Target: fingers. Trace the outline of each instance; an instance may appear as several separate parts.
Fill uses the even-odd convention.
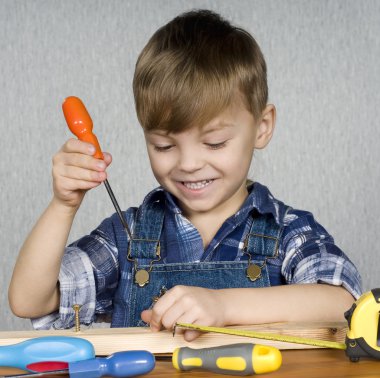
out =
[[[95,154],[96,151],[94,146],[91,144],[74,138],[70,138],[70,139],[66,141],[66,143],[62,146],[61,151],[67,153],[79,153],[90,156]]]
[[[163,326],[167,329],[172,329],[175,323],[173,323],[173,319],[177,319],[181,315],[183,310],[178,307],[178,301],[180,293],[174,288],[167,292],[157,301],[153,308],[151,317],[150,322],[150,326],[153,331],[159,331]]]
[[[94,155],[96,151],[94,146],[92,144],[81,141],[80,140],[71,138],[63,145],[61,149],[57,155],[70,156],[73,154],[76,154],[72,156],[81,157],[88,156],[88,161],[92,161],[100,163],[105,163],[104,169],[106,167],[112,162],[112,157],[108,152],[103,152],[103,159],[94,159],[93,155]]]
[[[63,145],[61,149],[53,158],[53,176],[56,178],[60,176],[70,179],[93,182],[101,182],[106,179],[106,175],[105,171],[106,169],[112,161],[112,156],[108,153],[104,153],[104,160],[97,159],[92,156],[95,152],[95,148],[90,144],[74,139],[70,139]]]
[[[106,165],[103,161],[95,162],[91,159],[83,158],[79,156],[70,156],[70,159],[64,159],[61,165],[57,166],[55,172],[59,175],[69,179],[88,181],[103,182],[106,178]]]
[[[71,138],[62,146],[61,151],[65,153],[77,153],[92,156],[94,155],[96,151],[95,147],[91,144],[86,142],[84,142],[78,139]],[[107,152],[103,152],[104,162],[105,162],[107,167],[112,161],[112,155]]]
[[[53,164],[53,168],[52,172],[53,176],[54,186],[57,192],[64,194],[68,192],[74,192],[80,190],[89,190],[101,184],[107,177],[107,175],[105,171],[106,165],[103,161],[98,161],[90,156],[75,154],[67,154],[63,156],[57,156]]]
[[[143,312],[144,320],[150,323],[151,331],[158,331],[164,328],[169,330],[173,329],[176,323],[187,323],[220,326],[224,326],[224,318],[218,308],[219,298],[217,291],[204,288],[185,286],[178,285],[168,291],[157,301],[152,310],[149,310],[149,316],[147,312]],[[177,333],[184,333],[184,337],[188,342],[198,337],[202,333],[192,330],[184,330],[178,329]]]
[[[200,336],[202,332],[194,330],[184,330],[180,328],[176,329],[176,334],[183,334],[186,341],[192,341],[199,337]],[[152,313],[153,315],[153,310],[143,310],[141,314],[141,319],[146,323],[151,323]],[[173,327],[167,328],[168,327],[164,327],[168,329],[173,329],[174,325],[178,322],[183,323],[196,323],[192,321],[186,320],[182,318],[175,321]],[[156,332],[156,329],[151,329]]]
[[[112,160],[112,158],[111,154],[107,153],[108,152],[103,152],[104,159],[104,163],[105,162],[107,167],[111,164]]]
[[[95,147],[88,143],[72,138],[67,141],[57,153],[53,156],[53,167],[52,171],[53,177],[53,187],[56,198],[72,206],[78,206],[83,198],[84,192],[97,186],[107,178],[106,168],[112,163],[112,156],[108,153],[104,153],[104,159],[96,159],[93,155],[95,152]]]

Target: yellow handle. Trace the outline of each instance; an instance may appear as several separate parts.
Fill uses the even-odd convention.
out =
[[[200,368],[217,373],[236,375],[247,375],[267,373],[277,370],[281,366],[282,358],[280,351],[276,348],[272,347],[249,343],[240,343],[211,348],[195,349],[185,347],[176,349],[173,353],[172,361],[174,367],[178,370],[185,371]]]

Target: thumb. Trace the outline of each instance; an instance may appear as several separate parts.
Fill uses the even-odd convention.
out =
[[[146,323],[150,323],[152,315],[152,310],[146,310],[142,311],[141,315],[141,319]]]
[[[194,330],[186,330],[184,334],[184,337],[185,341],[191,342],[192,341],[199,337],[202,333],[202,332]]]

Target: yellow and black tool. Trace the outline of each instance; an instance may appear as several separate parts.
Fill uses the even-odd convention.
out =
[[[350,359],[352,361],[357,361],[362,357],[369,357],[377,359],[380,359],[380,288],[377,288],[363,294],[352,306],[350,310],[345,313],[349,329],[346,336],[346,354]]]
[[[198,349],[194,349],[186,347],[178,348],[173,352],[172,361],[174,367],[178,370],[185,371],[200,368],[217,373],[244,376],[247,375],[267,373],[275,371],[282,365],[282,357],[281,353],[278,349],[273,347],[249,343],[240,343],[217,347]]]

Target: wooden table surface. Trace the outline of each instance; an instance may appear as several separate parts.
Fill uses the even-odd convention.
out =
[[[325,349],[309,349],[305,350],[282,350],[283,362],[281,368],[277,371],[272,373],[259,375],[263,377],[280,378],[318,378],[323,377],[327,378],[348,377],[380,378],[380,361],[368,359],[362,359],[358,362],[350,362],[343,351],[339,350]],[[190,372],[177,372],[173,367],[170,360],[157,360],[155,369],[145,377],[153,378],[156,377],[184,377],[188,378],[195,377],[232,377],[232,375],[221,375],[199,370]],[[15,374],[22,371],[19,370],[0,367],[0,375]],[[53,377],[53,375],[47,375],[44,377]]]

